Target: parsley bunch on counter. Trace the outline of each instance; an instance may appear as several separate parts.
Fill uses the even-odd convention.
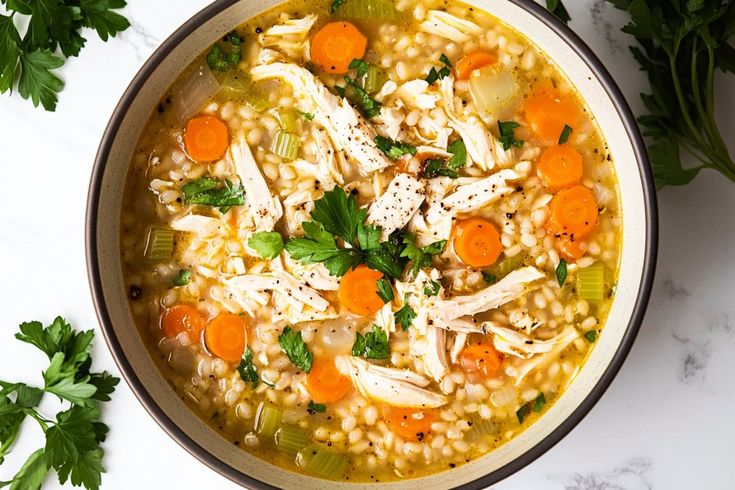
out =
[[[127,19],[114,11],[127,5],[124,0],[0,0],[8,15],[0,15],[0,93],[12,91],[15,87],[22,98],[31,100],[36,107],[40,104],[48,111],[55,111],[59,93],[65,85],[52,71],[63,66],[66,58],[78,56],[86,41],[80,32],[84,27],[93,28],[104,42],[130,26]],[[21,34],[16,26],[27,24],[26,34]]]
[[[0,381],[0,465],[11,450],[26,417],[35,420],[43,431],[46,439],[45,446],[32,453],[11,481],[0,481],[0,488],[7,486],[12,490],[31,490],[40,488],[51,467],[56,471],[60,484],[70,480],[73,485],[95,490],[100,487],[101,481],[103,451],[100,445],[105,439],[108,428],[100,419],[99,403],[108,401],[119,380],[108,372],[91,372],[92,359],[90,355],[94,334],[92,330],[77,332],[63,318],[57,317],[51,325],[45,328],[38,322],[22,323],[16,338],[36,347],[47,355],[50,362],[49,366],[42,374],[44,383],[42,388],[20,383]],[[43,396],[49,393],[69,403],[68,408],[56,414],[55,419],[48,419],[37,410]]]

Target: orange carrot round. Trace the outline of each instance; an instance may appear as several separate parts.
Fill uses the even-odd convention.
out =
[[[433,422],[437,420],[436,410],[427,409],[407,408],[399,407],[387,407],[384,411],[384,416],[387,423],[393,432],[405,440],[410,441],[422,441],[431,431],[431,426]]]
[[[458,80],[468,80],[472,72],[474,71],[493,64],[497,61],[497,55],[488,51],[476,50],[462,57],[455,65],[455,73]]]
[[[194,117],[187,122],[184,138],[185,147],[188,154],[192,159],[198,162],[209,162],[217,160],[223,157],[229,145],[229,132],[227,126],[223,121],[216,117],[207,115]]]
[[[335,365],[333,358],[314,358],[311,369],[306,378],[306,387],[313,401],[317,403],[333,403],[339,401],[351,392],[353,386],[350,378],[341,374]]]
[[[574,240],[578,240],[587,236],[594,230],[598,219],[598,206],[595,198],[591,190],[581,185],[578,185],[561,191],[556,194],[550,203],[550,216],[548,222],[549,229],[556,235]]]
[[[310,50],[311,59],[325,71],[332,74],[345,74],[349,69],[349,64],[355,59],[360,59],[364,57],[367,45],[367,39],[356,26],[349,22],[343,21],[336,21],[324,25],[312,38]]]
[[[566,124],[573,128],[577,126],[579,121],[579,108],[577,103],[561,93],[549,84],[544,84],[536,89],[532,95],[526,101],[524,107],[526,120],[534,134],[541,140],[547,143],[557,143]]]
[[[198,337],[201,331],[206,326],[206,320],[203,314],[201,313],[193,306],[185,304],[179,304],[167,309],[161,317],[160,326],[165,337],[171,338],[185,331],[194,339]]]
[[[541,154],[537,164],[537,173],[543,185],[550,189],[556,190],[573,186],[577,184],[581,181],[583,174],[583,156],[569,144],[555,145],[548,148]]]
[[[459,361],[460,366],[468,375],[479,376],[483,378],[491,378],[499,369],[503,360],[503,356],[494,347],[490,341],[484,341],[471,344],[464,348],[460,354]]]
[[[457,222],[454,232],[453,244],[454,250],[464,263],[473,267],[486,267],[495,263],[502,252],[502,246],[499,233],[496,227],[490,222],[481,218],[471,218],[463,220]]]
[[[383,277],[382,273],[369,268],[365,265],[361,265],[356,268],[346,273],[341,279],[338,292],[338,297],[341,305],[353,313],[364,316],[373,314],[382,308],[385,303],[378,295],[377,290],[378,290],[377,281]]]
[[[205,330],[204,338],[207,349],[215,356],[229,362],[238,362],[243,356],[247,342],[247,328],[248,324],[245,319],[238,315],[227,313],[219,315],[208,324]]]
[[[569,261],[575,261],[584,256],[586,249],[586,245],[580,240],[572,240],[569,238],[563,237],[556,241],[556,247],[559,251],[562,257]]]

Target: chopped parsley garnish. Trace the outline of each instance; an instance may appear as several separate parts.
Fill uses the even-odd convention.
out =
[[[411,155],[415,155],[417,151],[416,147],[404,142],[391,140],[391,139],[381,136],[376,136],[375,141],[377,148],[381,150],[385,155],[394,160],[399,158],[404,155],[410,154]]]
[[[403,237],[403,242],[404,248],[400,256],[408,258],[412,264],[411,272],[414,277],[420,269],[431,266],[431,261],[432,257],[441,253],[444,249],[446,244],[446,240],[438,241],[424,247],[420,247],[416,244],[414,236],[410,233],[406,232]]]
[[[242,54],[241,49],[242,39],[237,33],[233,31],[226,36],[224,41],[230,45],[224,46],[228,49],[223,49],[219,44],[215,44],[207,55],[207,63],[212,70],[221,71],[226,71],[233,67],[236,67],[240,62],[242,58]]]
[[[584,336],[586,340],[590,343],[594,343],[597,339],[599,333],[595,330],[591,330],[587,332],[586,332]]]
[[[521,126],[519,123],[512,121],[498,121],[498,127],[500,135],[499,141],[503,146],[504,150],[509,150],[513,147],[522,148],[525,141],[516,139],[514,130]]]
[[[346,0],[333,0],[330,6],[329,12],[330,14],[334,14],[340,6],[344,4]]]
[[[173,278],[172,282],[174,286],[183,286],[187,285],[190,281],[191,271],[183,269]]]
[[[344,80],[346,85],[344,88],[340,87],[336,87],[335,90],[339,95],[346,98],[359,109],[362,114],[368,118],[372,118],[378,115],[380,108],[382,104],[370,97],[367,91],[349,77],[345,75]]]
[[[436,296],[439,292],[441,288],[441,286],[439,282],[432,280],[431,280],[428,285],[425,286],[424,290],[424,294],[427,296]]]
[[[388,344],[388,338],[386,332],[376,325],[373,325],[372,330],[364,336],[358,332],[352,350],[352,355],[363,357],[370,359],[386,359],[390,356]]]
[[[357,79],[364,77],[367,73],[369,69],[370,65],[366,62],[360,59],[353,59],[350,63],[348,68],[357,70]]]
[[[208,177],[203,178],[190,182],[181,187],[184,195],[184,202],[187,204],[196,204],[212,206],[219,209],[222,213],[226,213],[234,206],[240,206],[245,204],[245,193],[244,189],[241,185],[232,183],[228,180],[222,181]]]
[[[522,424],[527,416],[530,414],[532,408],[530,403],[527,403],[522,406],[516,411],[516,414],[519,424]]]
[[[410,326],[417,315],[415,311],[410,307],[409,302],[409,295],[405,293],[404,300],[404,306],[398,310],[395,314],[395,320],[398,325],[400,325],[403,331],[406,331]]]
[[[312,414],[317,413],[322,413],[326,412],[326,404],[320,403],[316,403],[310,400],[307,407],[307,411]]]
[[[561,259],[556,269],[556,276],[559,286],[562,287],[566,281],[567,275],[567,262],[565,259]]]
[[[34,345],[48,356],[50,362],[48,368],[42,373],[44,382],[42,389],[21,382],[13,383],[0,380],[0,464],[5,455],[9,453],[26,417],[39,423],[45,437],[45,446],[33,452],[10,481],[0,482],[0,488],[9,485],[11,489],[40,489],[51,467],[55,470],[61,485],[70,480],[73,485],[97,490],[101,484],[103,450],[100,445],[106,438],[108,428],[101,420],[99,402],[107,402],[120,380],[106,372],[90,372],[92,361],[91,354],[94,330],[77,332],[62,317],[57,317],[52,324],[44,328],[39,321],[20,324],[20,332],[15,335],[18,340]],[[54,418],[44,416],[37,408],[46,393],[58,396],[64,405]]]
[[[306,373],[310,372],[313,361],[313,355],[308,349],[307,345],[303,340],[301,332],[294,332],[291,327],[286,327],[278,338],[279,344],[288,357],[291,362]]]
[[[533,406],[533,411],[536,412],[541,412],[543,409],[546,403],[546,399],[544,393],[540,393],[535,400]]]
[[[246,382],[251,384],[253,388],[257,387],[259,380],[256,368],[253,363],[253,353],[249,347],[247,347],[241,360],[237,367],[237,371],[239,374],[241,379]]]
[[[491,272],[486,271],[482,271],[481,273],[484,281],[488,284],[492,284],[496,283],[498,279],[496,275],[491,273]]]
[[[560,135],[558,142],[559,145],[566,144],[568,141],[573,131],[572,127],[566,124],[565,125]]]
[[[426,83],[432,84],[438,80],[440,80],[450,75],[451,71],[452,63],[445,54],[441,54],[440,59],[444,66],[438,70],[433,66],[425,79]]]
[[[450,158],[446,160],[439,158],[425,159],[423,173],[425,177],[430,178],[441,176],[456,178],[458,177],[457,169],[458,170],[466,165],[466,147],[462,139],[458,139],[449,145],[447,149],[448,153],[453,154]]]
[[[386,304],[394,299],[394,292],[390,282],[385,276],[377,281],[377,294]]]
[[[248,240],[248,246],[254,250],[263,258],[270,260],[278,256],[284,248],[284,242],[280,233],[276,232],[257,232]]]
[[[314,117],[314,115],[310,113],[302,111],[297,111],[299,115],[300,115],[305,119],[308,121],[313,121]]]

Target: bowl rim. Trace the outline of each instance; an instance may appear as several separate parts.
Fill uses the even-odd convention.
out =
[[[646,236],[642,274],[637,297],[627,326],[615,353],[597,382],[586,397],[563,422],[544,438],[518,457],[501,467],[479,478],[457,487],[468,490],[481,489],[497,483],[535,461],[565,437],[593,408],[611,384],[629,353],[642,323],[651,294],[658,254],[658,209],[653,178],[644,141],[634,116],[622,92],[601,61],[581,38],[551,13],[532,0],[509,0],[545,24],[581,58],[594,74],[612,101],[633,148],[641,180],[645,208]],[[139,91],[159,65],[177,45],[203,24],[240,0],[215,0],[195,14],[171,34],[146,61],[133,78],[115,108],[103,134],[95,159],[88,189],[85,223],[85,243],[87,272],[94,308],[109,350],[120,371],[138,400],[161,428],[183,448],[207,466],[239,485],[259,489],[276,488],[226,464],[192,439],[155,403],[122,351],[120,343],[111,325],[111,321],[103,295],[97,249],[97,221],[101,186],[111,148],[126,113]]]

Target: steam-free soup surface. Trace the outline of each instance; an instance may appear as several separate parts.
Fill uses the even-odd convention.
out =
[[[490,15],[460,3],[425,0],[347,0],[333,4],[292,2],[250,20],[209,47],[181,76],[155,108],[138,144],[128,177],[123,215],[121,252],[132,313],[164,376],[187,404],[233,444],[285,469],[333,480],[378,482],[408,479],[454,468],[496,449],[534,423],[544,424],[543,414],[565,391],[603,331],[617,276],[621,222],[614,171],[603,137],[573,86],[539,48]]]

